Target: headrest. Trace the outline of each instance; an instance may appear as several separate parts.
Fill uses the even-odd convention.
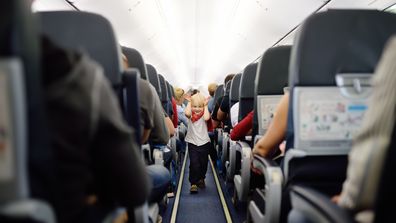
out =
[[[114,32],[112,26],[109,21],[100,15],[86,12],[74,11],[53,11],[51,12],[39,12],[41,24],[42,32],[58,45],[62,47],[77,50],[82,50],[87,53],[104,68],[105,75],[110,80],[113,85],[121,84],[122,63],[121,58],[120,48]]]
[[[226,95],[228,95],[230,94],[231,84],[232,80],[231,80],[227,82],[226,85],[224,93],[224,97]]]
[[[148,78],[149,82],[153,85],[156,90],[159,97],[161,98],[161,90],[158,75],[156,70],[152,65],[148,64],[146,64]]]
[[[170,84],[171,92],[172,97],[175,97],[174,87]]]
[[[220,98],[222,95],[223,97],[224,89],[224,85],[222,84],[218,86],[215,92],[214,97],[214,102],[216,103],[219,97]]]
[[[239,73],[237,74],[236,74],[232,80],[231,84],[230,97],[231,102],[235,102],[239,101],[239,92],[241,76],[243,74]]]
[[[167,88],[169,102],[170,100],[171,102],[173,95],[172,91],[173,93],[173,88],[168,81],[165,80]]]
[[[263,55],[260,60],[258,64],[256,80],[255,81],[256,95],[283,95],[283,88],[287,86],[289,69],[289,63],[291,48],[291,46],[279,46],[268,49]]]
[[[147,74],[147,69],[143,58],[141,54],[135,49],[126,47],[122,47],[122,51],[125,56],[127,57],[128,61],[130,67],[137,68],[140,72],[141,77],[142,79],[147,80],[148,79]]]
[[[254,98],[254,84],[256,75],[257,67],[257,63],[252,63],[245,67],[245,68],[242,74],[241,79],[240,87],[239,92],[239,98]]]
[[[290,65],[290,76],[289,84],[292,86],[317,86],[336,85],[335,76],[338,73],[373,73],[379,59],[385,43],[392,34],[396,33],[396,16],[395,14],[372,10],[330,10],[325,12],[315,14],[309,17],[302,25],[298,34],[297,34],[291,54]]]
[[[168,99],[168,91],[166,83],[164,77],[160,74],[158,74],[159,81],[161,90],[161,96],[160,98],[162,102],[166,102]]]

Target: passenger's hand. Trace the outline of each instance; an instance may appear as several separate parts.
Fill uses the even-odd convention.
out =
[[[253,173],[260,175],[264,175],[262,173],[258,168],[254,167],[253,163],[254,159],[254,155],[255,154],[251,153],[251,166],[250,164],[252,172],[255,172]]]
[[[332,202],[338,204],[340,198],[340,194],[336,195],[334,195],[331,199]]]
[[[209,101],[209,99],[207,97],[204,101],[204,106],[207,106]]]
[[[259,149],[257,148],[259,147],[254,146],[253,150],[252,151],[252,155],[258,155],[262,157],[266,157],[267,155],[263,150]]]

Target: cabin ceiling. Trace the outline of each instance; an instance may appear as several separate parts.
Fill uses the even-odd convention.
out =
[[[291,32],[308,16],[313,13],[331,8],[351,8],[384,9],[395,3],[396,0],[335,0],[329,1],[319,0],[199,0],[75,0],[70,0],[74,6],[83,11],[99,13],[111,21],[118,37],[120,44],[139,50],[147,63],[152,64],[171,84],[186,88],[192,86],[206,88],[207,82],[222,82],[226,74],[240,72],[246,65],[255,60],[267,49],[274,45],[292,44],[295,31]],[[75,10],[65,0],[35,0],[34,10]]]

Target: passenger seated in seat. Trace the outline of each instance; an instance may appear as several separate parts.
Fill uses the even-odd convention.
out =
[[[278,150],[280,144],[284,141],[286,133],[287,122],[287,118],[289,99],[289,93],[285,93],[282,97],[274,113],[274,117],[267,130],[263,137],[256,143],[252,152],[254,154],[267,158],[272,158]]]
[[[140,123],[142,135],[141,139],[141,143],[144,144],[150,139],[152,141],[157,144],[168,144],[170,134],[166,124],[165,113],[162,107],[162,105],[154,87],[147,81],[140,78],[138,83],[139,89],[139,97],[145,100],[139,100],[140,110]],[[124,69],[128,69],[129,65],[128,61],[125,55],[122,55]]]
[[[44,37],[42,43],[42,54],[43,82],[50,134],[51,144],[54,153],[58,185],[57,192],[58,202],[52,204],[55,209],[58,222],[101,222],[107,214],[118,205],[123,206],[132,211],[137,206],[142,204],[147,199],[150,189],[150,184],[140,154],[140,150],[134,140],[133,131],[124,121],[119,104],[110,84],[104,75],[102,69],[86,55],[60,49]]]
[[[182,88],[176,87],[174,91],[175,94],[175,98],[177,106],[178,119],[178,123],[183,123],[187,128],[188,124],[188,121],[185,115],[184,110],[184,105],[183,103],[185,98],[184,97],[184,91]]]
[[[185,110],[186,117],[189,117],[187,134],[184,141],[188,142],[188,150],[190,159],[190,163],[189,180],[191,184],[190,193],[198,193],[198,186],[202,188],[205,187],[205,177],[207,169],[208,161],[208,155],[210,147],[210,139],[208,135],[207,126],[206,122],[210,119],[210,115],[207,106],[207,102],[204,96],[198,93],[198,94],[193,95]]]
[[[142,144],[146,143],[151,133],[159,136],[160,142],[164,142],[169,140],[169,136],[164,121],[163,117],[164,117],[161,103],[159,98],[153,86],[147,81],[139,78],[138,82],[139,91],[141,98],[144,98],[144,100],[139,100],[140,110],[140,123],[142,135],[141,140]],[[152,182],[153,187],[150,194],[149,202],[159,202],[166,194],[168,188],[170,184],[170,174],[168,170],[164,166],[158,165],[150,165],[146,166],[146,170]],[[127,59],[125,55],[122,55],[124,69],[127,69],[129,67]]]
[[[219,111],[223,101],[224,96],[220,96],[217,101],[214,102],[214,107],[212,112],[211,115],[213,125],[213,129],[214,128],[220,127],[222,122],[225,121],[226,121],[226,117],[222,111],[221,114],[218,114]],[[226,76],[224,80],[224,86],[226,86],[228,82],[229,81],[230,81],[234,78],[235,74],[230,74]],[[228,106],[228,98],[227,96],[227,100],[224,100],[223,109],[226,110],[225,107]],[[222,119],[217,119],[220,118]]]
[[[384,51],[373,78],[373,90],[361,129],[354,140],[353,146],[349,154],[349,161],[347,171],[347,177],[344,183],[340,196],[334,196],[332,200],[341,206],[355,213],[360,211],[373,209],[385,157],[391,139],[396,117],[396,63],[396,37],[392,37]],[[366,213],[366,216],[360,215],[365,218],[357,221],[372,222],[372,215]]]
[[[249,112],[247,116],[243,119],[236,125],[235,125],[230,134],[231,141],[232,140],[236,141],[239,140],[244,139],[244,137],[251,134],[253,126],[253,120],[254,112],[252,111],[250,112]]]
[[[210,83],[208,86],[208,90],[210,97],[208,101],[208,109],[210,113],[213,111],[214,105],[214,95],[216,90],[218,86],[216,83]]]

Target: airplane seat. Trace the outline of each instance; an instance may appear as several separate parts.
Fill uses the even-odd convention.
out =
[[[140,73],[140,77],[145,80],[148,80],[147,69],[143,58],[141,54],[135,49],[122,46],[122,53],[127,57],[128,61],[130,67],[136,68],[138,69]]]
[[[57,44],[61,47],[71,49],[77,51],[84,51],[89,54],[92,59],[98,62],[103,67],[105,75],[111,82],[120,99],[122,96],[122,68],[121,51],[116,38],[115,34],[109,21],[103,17],[97,14],[71,11],[48,11],[46,12],[38,12],[42,29],[41,31]],[[89,32],[88,33],[86,27],[90,27]],[[73,32],[68,32],[68,30],[73,30]]]
[[[280,46],[271,48],[264,52],[258,64],[257,73],[255,81],[254,113],[253,126],[253,134],[264,135],[272,119],[274,111],[284,92],[284,87],[287,86],[288,78],[288,71],[291,48],[291,46]],[[234,200],[234,202],[239,201],[247,201],[248,195],[250,188],[250,174],[251,152],[251,148],[245,146],[246,150],[242,150],[242,162],[241,174],[234,176],[235,193],[237,193],[233,196],[239,198]]]
[[[237,73],[231,81],[230,97],[230,109],[235,103],[239,102],[239,89],[242,74],[241,73]]]
[[[238,121],[240,121],[249,113],[253,110],[254,96],[254,86],[258,64],[256,63],[251,63],[245,67],[243,72],[241,76],[239,92],[239,104]],[[240,143],[240,145],[234,144],[237,146],[231,146],[229,149],[229,161],[226,165],[227,173],[227,179],[233,181],[235,174],[239,172],[241,167],[241,162],[242,152],[243,148],[250,147],[251,141],[246,136],[246,141]]]
[[[158,164],[168,166],[171,160],[172,156],[165,160],[166,155],[164,154],[169,152],[173,154],[173,151],[169,150],[169,148],[165,145],[152,145],[153,147],[153,155],[155,164]],[[169,117],[169,112],[167,104],[168,104],[168,91],[166,83],[164,77],[160,74],[158,74],[159,86],[161,93],[160,100],[162,104],[162,106],[164,110],[168,115]]]
[[[48,174],[48,172],[29,169],[37,166],[37,162],[45,162],[49,159],[47,168],[52,168],[51,161],[52,154],[50,150],[48,132],[45,115],[40,68],[40,52],[39,48],[40,40],[37,30],[37,26],[28,6],[28,1],[5,1],[0,4],[0,16],[2,22],[0,26],[0,53],[1,57],[0,62],[0,222],[57,222],[54,210],[47,202],[47,196],[41,196],[40,191],[45,188],[43,184],[46,176],[39,176],[35,174]],[[50,181],[46,181],[50,186],[55,186]],[[52,196],[51,191],[47,192]],[[37,158],[37,154],[42,155]]]
[[[160,74],[158,74],[159,81],[161,90],[161,95],[160,99],[162,103],[162,105],[164,109],[168,115],[169,117],[169,112],[167,104],[169,99],[168,95],[168,91],[166,83],[164,77]]]
[[[222,147],[222,132],[221,128],[216,128],[214,131],[214,140],[216,149],[218,156],[219,158],[221,153],[220,147],[221,149]],[[222,84],[217,87],[217,88],[214,95],[214,103],[217,103],[218,99],[224,94],[224,85]]]
[[[282,199],[281,213],[276,213],[284,221],[290,209],[290,201],[288,192],[289,186],[303,185],[312,188],[328,195],[333,195],[339,192],[346,177],[347,155],[351,147],[353,134],[359,129],[364,112],[367,107],[367,98],[371,91],[370,78],[377,64],[386,41],[396,30],[393,25],[396,19],[395,15],[374,10],[330,10],[310,16],[301,26],[300,31],[295,38],[291,53],[289,69],[290,101],[288,117],[286,152],[283,164],[284,185],[281,197],[277,198],[278,202]],[[265,168],[260,166],[259,156],[254,160],[254,164],[265,172]],[[256,221],[264,220],[266,216],[255,214]],[[256,207],[249,205],[251,216]],[[272,196],[267,190],[266,196]]]
[[[82,51],[87,53],[103,67],[105,76],[109,79],[119,99],[120,105],[126,119],[129,123],[136,131],[136,142],[140,142],[140,121],[139,123],[140,113],[139,104],[137,100],[138,96],[138,78],[140,78],[140,72],[136,69],[128,69],[124,72],[122,68],[121,50],[111,25],[109,21],[100,15],[85,12],[65,11],[55,11],[51,12],[42,12],[36,13],[39,15],[41,26],[41,31],[58,45],[62,47],[78,51]],[[139,216],[148,216],[148,213],[136,214]],[[139,208],[134,211],[138,212]]]
[[[237,73],[231,81],[231,83],[229,97],[230,103],[229,101],[230,107],[230,118],[231,116],[231,109],[233,105],[239,102],[239,89],[241,77],[242,74],[241,73]],[[224,143],[223,145],[223,149],[221,155],[221,160],[222,165],[226,165],[224,164],[228,161],[229,155],[229,147],[234,145],[236,143],[229,138],[227,138],[228,142],[224,149]]]
[[[228,114],[225,120],[223,120],[224,125],[222,130],[221,143],[222,146],[218,148],[220,149],[218,158],[219,156],[223,161],[223,157],[225,152],[228,148],[230,144],[229,143],[229,133],[232,126],[231,123],[229,111],[230,113],[229,109],[228,111],[222,111]],[[229,100],[229,98],[231,87],[231,81],[228,81],[226,85],[225,90],[223,94],[223,100]],[[221,162],[221,165],[223,165],[226,163]]]
[[[158,75],[156,70],[154,66],[150,64],[146,64],[147,72],[148,79],[151,84],[153,85],[156,90],[159,97],[161,99],[162,92],[161,89]]]

